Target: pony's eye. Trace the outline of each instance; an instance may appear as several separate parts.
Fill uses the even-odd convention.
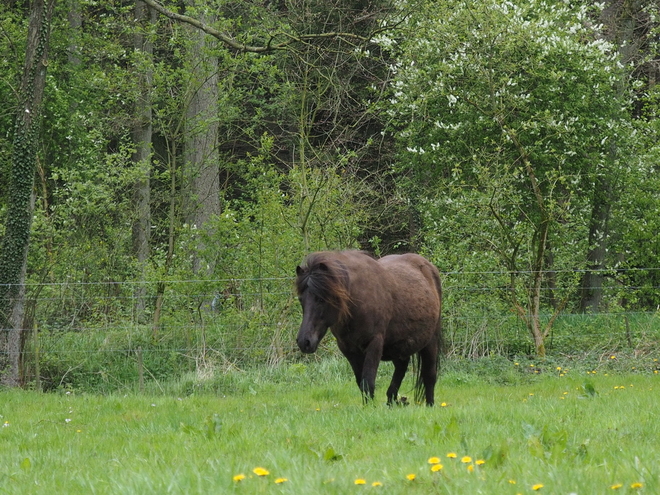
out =
[[[318,304],[322,304],[326,301],[320,297],[315,295],[314,298],[315,302]]]

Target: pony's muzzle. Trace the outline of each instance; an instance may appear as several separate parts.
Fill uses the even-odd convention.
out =
[[[303,337],[298,337],[297,342],[298,346],[303,353],[314,353],[318,346],[318,341],[312,341],[310,338],[302,336]]]

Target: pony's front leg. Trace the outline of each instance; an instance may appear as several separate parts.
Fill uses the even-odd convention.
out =
[[[363,368],[365,360],[365,356],[363,353],[355,352],[351,352],[338,340],[339,347],[342,352],[349,362],[353,371],[357,384],[361,391],[363,389],[362,385],[363,375]]]
[[[382,356],[384,341],[383,336],[376,336],[369,344],[365,352],[365,357],[362,369],[362,375],[359,384],[361,390],[365,401],[367,401],[374,398],[375,387],[375,383],[377,372]]]

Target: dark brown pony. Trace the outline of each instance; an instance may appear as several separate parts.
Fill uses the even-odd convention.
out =
[[[394,372],[387,394],[388,405],[394,402],[412,356],[417,355],[419,359],[416,387],[416,400],[421,401],[423,391],[427,405],[433,405],[441,338],[441,284],[438,269],[424,258],[416,254],[390,255],[377,260],[365,253],[358,251],[319,252],[308,255],[301,265],[297,267],[296,288],[303,311],[303,319],[297,338],[298,347],[305,353],[314,353],[328,328],[337,339],[338,347],[350,363],[365,400],[373,399],[377,370],[381,360],[394,362]]]

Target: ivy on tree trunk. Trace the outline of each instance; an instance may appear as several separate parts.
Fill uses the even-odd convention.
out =
[[[19,364],[22,349],[21,338],[24,307],[26,267],[32,217],[34,208],[33,189],[39,138],[39,120],[45,84],[50,26],[55,0],[35,0],[32,7],[28,28],[26,55],[20,89],[14,132],[7,214],[5,221],[5,233],[0,250],[0,383],[10,386],[18,386],[20,382]]]

